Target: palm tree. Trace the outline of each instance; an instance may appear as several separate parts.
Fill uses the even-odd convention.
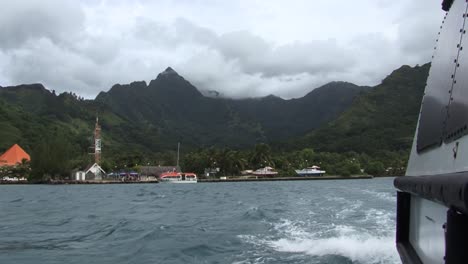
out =
[[[270,148],[267,144],[261,143],[256,145],[254,150],[251,156],[250,161],[253,166],[257,168],[257,167],[262,166],[274,166],[274,162],[272,161]]]

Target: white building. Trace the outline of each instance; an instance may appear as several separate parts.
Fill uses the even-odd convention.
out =
[[[92,165],[87,167],[85,171],[84,170],[86,180],[102,180],[103,175],[107,174],[106,173],[97,163],[95,163]]]
[[[74,174],[74,180],[79,181],[84,181],[85,179],[85,175],[87,174],[83,171],[76,171]]]

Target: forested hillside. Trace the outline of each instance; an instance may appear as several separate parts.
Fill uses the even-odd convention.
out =
[[[72,93],[65,93],[58,95],[39,84],[24,85],[0,88],[0,153],[17,142],[34,157],[50,156],[50,161],[56,159],[49,153],[67,153],[59,157],[67,157],[67,168],[83,166],[91,161],[89,154],[96,115],[102,127],[103,143],[103,166],[110,169],[121,167],[132,167],[144,164],[171,164],[175,162],[175,149],[177,142],[181,142],[185,154],[184,163],[190,168],[199,169],[202,164],[209,165],[216,160],[226,162],[233,170],[225,169],[226,174],[245,168],[271,164],[282,170],[291,172],[294,166],[307,165],[312,162],[335,163],[359,159],[364,166],[372,165],[371,156],[384,161],[398,161],[397,166],[403,167],[413,136],[428,71],[430,64],[414,67],[404,66],[396,70],[375,87],[362,87],[343,82],[333,82],[313,90],[302,98],[286,100],[273,96],[261,98],[241,99],[213,98],[204,96],[189,82],[169,67],[150,83],[136,82],[126,85],[115,85],[107,92],[101,92],[95,100],[85,100]],[[269,149],[269,162],[254,155],[259,150]],[[356,171],[356,163],[346,162],[351,171]],[[259,143],[267,143],[273,147],[258,147]]]
[[[430,64],[415,67],[403,66],[392,73],[380,84],[367,93],[358,97],[349,108],[333,121],[309,134],[296,142],[294,146],[306,145],[319,151],[342,152],[351,151],[373,154],[384,151],[398,151],[409,152],[416,128],[416,125]]]

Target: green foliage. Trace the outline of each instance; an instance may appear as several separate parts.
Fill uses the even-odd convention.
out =
[[[220,168],[220,172],[218,176],[225,176],[240,175],[241,171],[248,169],[254,170],[267,165],[273,166],[279,172],[279,176],[297,176],[294,170],[316,165],[327,171],[326,175],[350,176],[355,175],[370,174],[375,176],[396,175],[403,175],[406,164],[404,161],[407,157],[401,153],[385,152],[379,156],[370,156],[366,154],[360,154],[353,152],[342,153],[318,152],[308,148],[295,151],[277,151],[272,153],[269,146],[265,144],[257,144],[254,149],[238,150],[209,148],[211,149],[201,149],[187,153],[183,157],[181,165],[183,170],[197,173],[203,175],[205,168]],[[262,162],[269,159],[269,163]]]
[[[82,169],[93,161],[88,153],[91,145],[95,116],[99,114],[103,140],[103,161],[101,165],[108,171],[123,169],[136,169],[142,165],[176,165],[176,143],[182,142],[181,164],[185,170],[203,173],[205,168],[220,168],[220,175],[238,175],[242,170],[273,166],[284,176],[295,176],[294,170],[314,165],[320,166],[331,175],[349,175],[360,174],[362,168],[366,173],[378,175],[403,175],[406,164],[429,66],[413,67],[404,66],[394,72],[379,85],[373,88],[356,86],[352,84],[336,82],[314,90],[302,98],[287,100],[272,96],[256,99],[236,100],[204,97],[197,89],[179,75],[162,75],[148,85],[144,82],[137,82],[127,85],[116,85],[108,92],[101,92],[95,100],[84,100],[71,93],[56,95],[39,84],[0,88],[0,152],[17,143],[32,155],[33,178],[52,177],[66,177],[72,169]]]
[[[27,178],[30,176],[31,170],[29,161],[23,160],[21,164],[18,164],[14,166],[1,166],[0,169],[0,180],[4,177],[17,177],[18,179],[23,178]]]
[[[251,155],[250,160],[250,164],[257,168],[268,166],[270,166],[274,167],[275,165],[271,157],[271,150],[269,146],[266,144],[262,143],[256,145]]]
[[[138,128],[128,139],[153,149],[162,150],[172,149],[177,142],[183,142],[184,147],[194,149],[200,147],[223,147],[240,148],[249,147],[261,142],[269,142],[286,139],[304,134],[335,118],[350,105],[355,97],[362,91],[368,90],[368,87],[360,87],[349,83],[337,82],[331,83],[314,90],[302,98],[289,100],[285,100],[274,96],[269,96],[262,98],[237,100],[205,97],[192,85],[178,74],[174,73],[160,75],[148,85],[144,82],[135,82],[128,85],[114,85],[109,92],[100,92],[95,101],[104,105],[133,125]]]
[[[365,169],[365,170],[368,174],[377,176],[381,175],[385,172],[385,168],[383,163],[379,161],[375,161],[370,163],[369,164]]]
[[[401,151],[408,152],[411,146],[421,103],[430,64],[413,67],[404,66],[390,74],[384,81],[369,92],[358,97],[353,103],[350,108],[343,112],[337,119],[322,127],[310,133],[301,139],[291,143],[289,147],[294,148],[298,146],[312,146],[319,151],[344,152],[353,151],[375,155],[382,151],[397,152]]]
[[[58,133],[45,138],[34,147],[31,157],[31,168],[32,170],[30,180],[39,180],[52,178],[55,179],[60,179],[70,175],[72,168],[72,159],[77,153],[74,147],[64,135]]]

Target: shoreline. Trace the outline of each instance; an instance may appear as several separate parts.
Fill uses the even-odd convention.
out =
[[[153,184],[160,183],[156,180],[157,181],[90,181],[92,180],[86,181],[80,181],[72,180],[74,181],[64,180],[59,180],[55,181],[41,181],[37,182],[17,181],[0,181],[0,185],[42,185],[40,184],[47,185],[84,185],[105,184]]]
[[[374,177],[370,175],[364,175],[360,176],[351,176],[347,177],[341,176],[323,176],[301,177],[286,177],[264,178],[243,178],[213,179],[198,179],[198,182],[204,183],[208,183],[231,182],[236,182],[269,181],[293,181],[316,180],[344,180],[367,179],[373,179]]]
[[[371,175],[362,175],[358,176],[350,176],[346,177],[342,176],[323,176],[301,177],[286,177],[264,178],[232,178],[222,179],[218,178],[210,179],[198,179],[198,183],[214,183],[237,182],[254,182],[277,181],[298,181],[321,180],[354,180],[363,179],[384,178],[382,177],[375,177]],[[83,181],[57,180],[55,181],[41,181],[37,182],[17,181],[16,182],[10,181],[0,181],[0,185],[37,185],[41,184],[48,185],[75,185],[118,184],[156,184],[160,181],[96,181]]]

